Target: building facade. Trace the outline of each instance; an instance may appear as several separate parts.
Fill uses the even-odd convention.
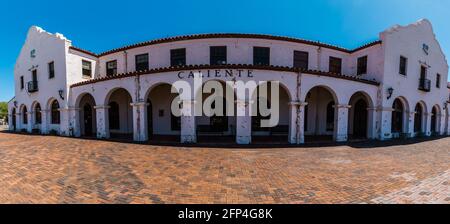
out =
[[[326,139],[342,142],[351,139],[376,139],[383,140],[402,137],[441,135],[450,135],[448,72],[448,63],[427,19],[405,26],[395,26],[380,33],[379,40],[353,50],[316,42],[277,36],[246,34],[211,34],[184,36],[155,40],[124,47],[98,54],[72,46],[72,42],[60,34],[51,34],[37,27],[31,27],[15,66],[15,97],[9,102],[10,130],[69,136],[91,136],[99,138],[128,138],[137,141],[173,141],[185,143],[208,141],[235,141],[240,144],[249,144],[255,142],[288,142],[294,144]],[[209,95],[200,91],[202,84],[194,85],[194,74],[202,74],[203,84],[211,80],[217,80],[235,96],[235,101],[229,104],[235,111],[248,112],[254,102],[252,96],[259,100],[259,86],[249,89],[248,94],[236,94],[230,81],[255,81],[259,82],[280,81],[280,91],[278,104],[280,117],[277,127],[260,128],[261,116],[213,116],[195,116],[191,113],[199,102],[195,100],[198,94]],[[171,101],[180,95],[171,91],[171,85],[181,79],[193,85],[191,98],[180,97],[182,116],[176,116],[171,113]]]

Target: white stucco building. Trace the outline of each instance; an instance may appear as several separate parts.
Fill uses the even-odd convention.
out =
[[[136,141],[173,141],[187,143],[207,141],[235,141],[240,144],[248,144],[254,142],[287,142],[295,144],[324,139],[343,141],[351,139],[376,139],[383,140],[393,138],[438,135],[450,135],[448,72],[448,64],[428,20],[421,20],[413,24],[405,26],[395,26],[380,33],[379,40],[353,50],[316,42],[277,36],[245,34],[204,34],[160,39],[128,46],[97,54],[72,46],[72,42],[61,34],[51,34],[38,27],[31,27],[15,66],[15,97],[9,103],[9,118],[11,130],[70,136],[94,136],[98,138],[131,138]],[[195,97],[183,100],[182,117],[175,117],[170,111],[170,102],[178,95],[170,92],[172,83],[183,80],[193,83],[192,72],[202,72],[204,81],[219,80],[232,89],[225,81],[279,81],[281,85],[279,102],[280,118],[278,126],[271,128],[259,128],[258,123],[261,118],[248,116],[217,117],[193,116],[188,113],[196,105]],[[250,94],[236,94],[236,100],[232,103],[236,111],[249,111],[253,102],[250,97],[256,90],[252,89]],[[200,93],[195,87],[192,96]]]

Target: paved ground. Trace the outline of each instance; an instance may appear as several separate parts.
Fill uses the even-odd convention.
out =
[[[0,133],[0,203],[450,203],[450,138],[426,141],[413,144],[409,142],[397,142],[398,145],[388,146],[384,143],[369,143],[344,146],[261,149],[192,148],[153,146],[67,138],[34,136]]]

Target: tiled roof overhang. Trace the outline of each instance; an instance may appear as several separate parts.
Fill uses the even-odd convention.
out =
[[[244,69],[263,70],[270,71],[291,72],[316,75],[330,77],[352,81],[378,86],[380,83],[373,81],[359,78],[352,76],[328,72],[319,71],[315,70],[303,70],[298,68],[277,66],[267,66],[253,65],[243,64],[245,65],[237,64],[232,64],[230,65],[192,65],[160,68],[152,69],[144,71],[139,71],[119,74],[112,76],[103,77],[89,80],[71,85],[71,88],[115,79],[118,79],[142,75],[161,73],[171,72],[178,71],[195,70],[218,69]]]
[[[226,38],[236,38],[259,39],[285,41],[290,42],[311,45],[331,49],[339,51],[346,53],[353,53],[372,46],[383,43],[379,40],[366,44],[355,49],[348,49],[341,47],[323,43],[317,41],[313,41],[307,40],[288,37],[277,36],[260,34],[241,34],[225,33],[223,34],[205,34],[189,35],[165,38],[144,42],[131,45],[111,50],[98,54],[93,53],[76,47],[72,47],[70,48],[93,56],[100,57],[119,52],[145,46],[174,42],[178,41],[193,40],[203,39]]]

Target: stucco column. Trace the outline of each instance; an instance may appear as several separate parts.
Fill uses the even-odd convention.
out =
[[[445,114],[446,118],[445,123],[445,130],[446,128],[445,133],[446,135],[450,135],[450,107],[449,109],[450,105],[448,102],[446,108],[445,112],[446,116]]]
[[[31,112],[27,112],[27,124],[26,128],[28,133],[32,133],[33,125],[32,120],[33,112],[29,111]]]
[[[424,114],[424,115],[426,122],[426,126],[425,133],[423,133],[427,136],[431,136],[432,131],[431,130],[431,114],[432,116],[431,111],[429,114],[428,112]]]
[[[182,104],[181,113],[181,130],[180,137],[181,143],[196,143],[197,141],[196,129],[195,116],[194,110],[195,106],[195,100],[183,100]]]
[[[251,108],[249,105],[253,102],[249,102],[244,100],[236,100],[236,143],[239,144],[250,144],[252,140],[251,138],[252,130]]]
[[[96,112],[96,116],[97,134],[97,138],[102,139],[109,138],[110,136],[108,118],[108,112],[109,106],[105,106],[104,105],[100,106],[95,106],[94,108]]]
[[[71,107],[68,112],[69,118],[69,134],[70,134],[76,137],[80,137],[81,135],[80,119],[79,112],[80,114],[80,109],[81,108]]]
[[[41,120],[42,118],[41,127],[41,133],[44,134],[48,134],[49,132],[48,128],[49,120],[49,110],[41,110]]]
[[[147,113],[146,112],[148,104],[149,103],[143,102],[138,102],[134,103],[130,103],[133,108],[133,137],[134,141],[143,142],[147,141],[148,140],[147,127],[147,121],[146,117]]]
[[[379,121],[380,125],[379,138],[381,140],[387,140],[392,139],[392,112],[395,111],[391,108],[387,107],[383,108],[380,108],[379,111],[381,115],[381,120]]]
[[[445,128],[446,126],[445,121],[446,123],[446,119],[445,110],[443,114],[442,112],[438,118],[440,119],[439,135],[445,135],[446,131]]]
[[[14,131],[13,116],[15,115],[11,114],[8,114],[8,130],[10,131]]]
[[[335,120],[335,127],[334,140],[338,142],[344,142],[348,140],[348,116],[349,108],[352,106],[343,104],[340,104],[335,106],[336,113]]]
[[[377,138],[377,134],[376,136],[378,126],[377,125],[377,108],[367,108],[368,112],[368,138],[371,139],[375,139]]]
[[[414,111],[410,112],[409,111],[408,121],[407,132],[406,134],[408,138],[412,138],[415,137],[414,127],[415,119],[414,120],[416,112]]]
[[[289,143],[292,144],[303,144],[304,142],[304,124],[305,108],[307,104],[308,103],[304,102],[295,101],[289,103],[290,107],[290,117],[289,138]]]

